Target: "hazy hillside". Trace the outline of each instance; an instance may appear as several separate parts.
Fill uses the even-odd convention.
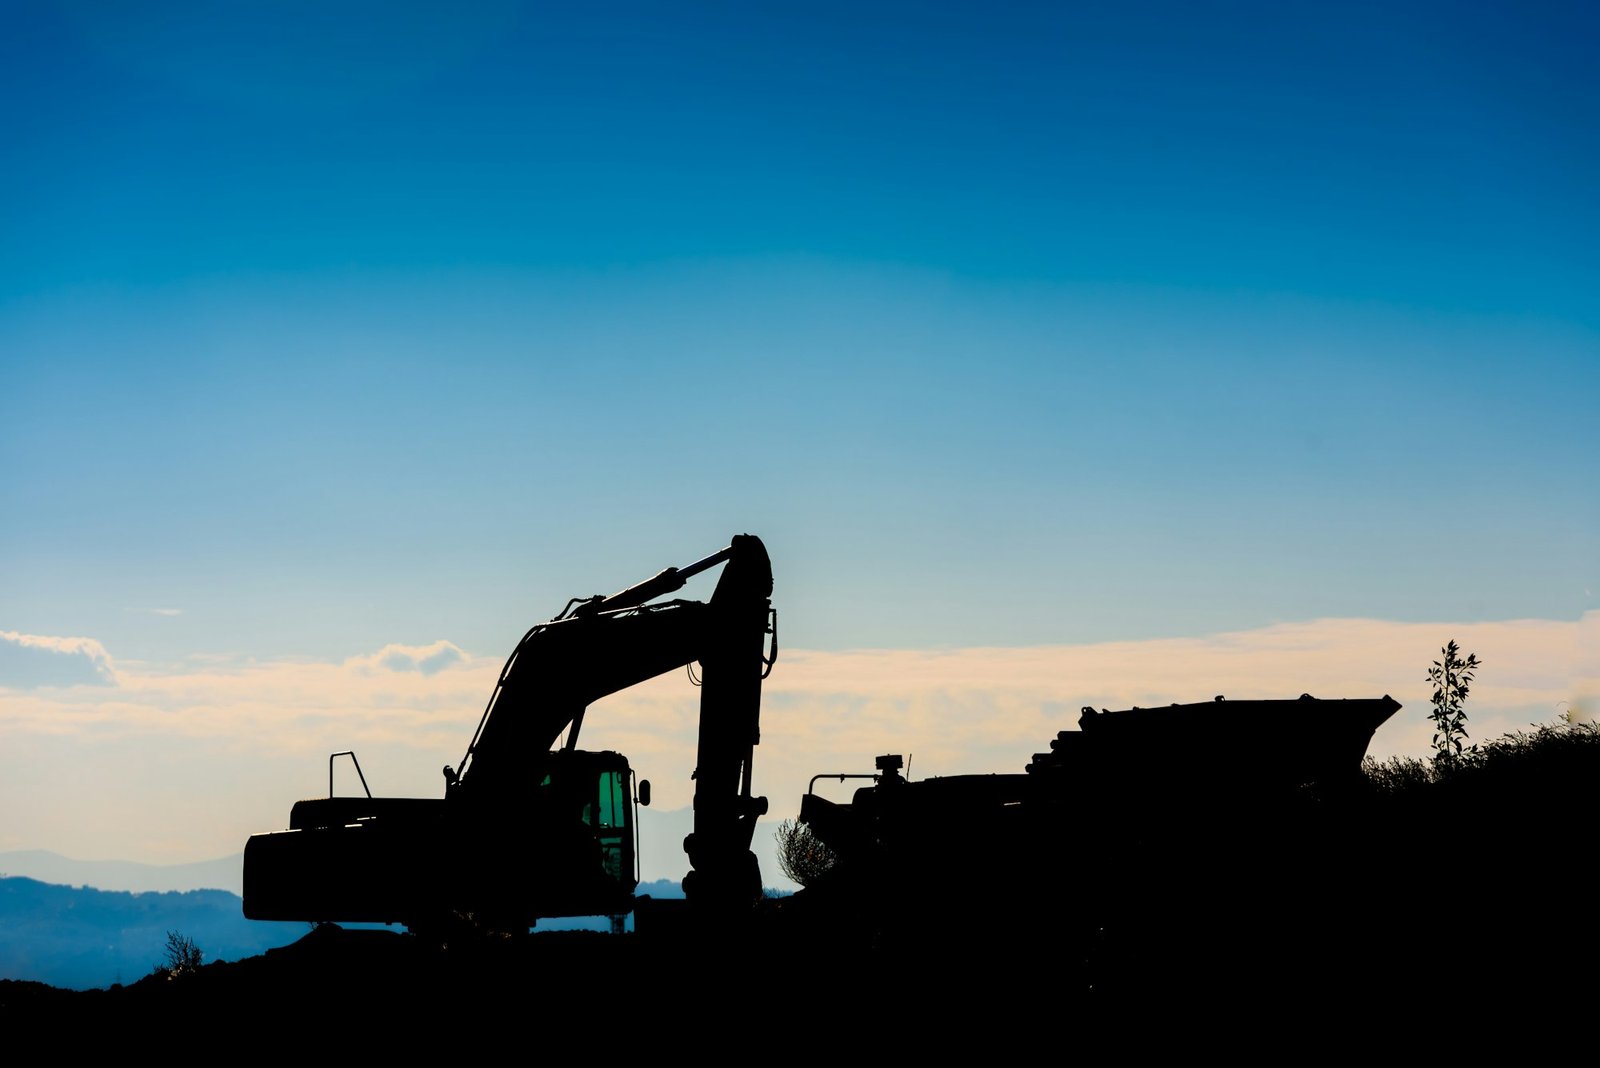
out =
[[[0,878],[0,978],[35,980],[66,988],[83,989],[130,982],[147,974],[162,961],[167,931],[176,929],[191,938],[205,951],[207,960],[235,960],[292,942],[307,932],[307,924],[258,922],[244,919],[239,896],[220,890],[136,893],[54,885],[27,878]]]

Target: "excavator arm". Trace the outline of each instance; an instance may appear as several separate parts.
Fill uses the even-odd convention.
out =
[[[729,898],[746,892],[759,897],[761,882],[749,849],[756,818],[766,812],[766,798],[752,796],[752,753],[759,740],[761,685],[776,655],[775,616],[771,607],[772,570],[764,544],[754,535],[736,535],[729,546],[684,568],[671,568],[614,595],[572,602],[558,618],[531,628],[508,660],[459,771],[448,775],[451,800],[503,810],[517,807],[543,775],[562,733],[566,734],[565,750],[574,750],[587,707],[598,699],[699,660],[702,674],[694,801],[694,831],[684,845],[696,874],[684,881],[689,898]],[[709,601],[646,602],[682,588],[688,579],[719,564],[726,564]],[[774,635],[772,654],[766,652],[768,633]]]

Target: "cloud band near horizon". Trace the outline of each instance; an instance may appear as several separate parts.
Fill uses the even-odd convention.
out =
[[[1574,621],[1528,620],[1459,624],[1324,619],[1200,637],[1046,646],[926,650],[784,651],[765,691],[755,787],[771,798],[773,819],[791,815],[813,774],[869,770],[877,753],[904,752],[915,776],[1018,771],[1061,730],[1075,729],[1080,707],[1125,708],[1228,698],[1377,697],[1388,692],[1405,706],[1372,741],[1372,756],[1427,756],[1431,732],[1427,667],[1452,638],[1484,663],[1467,703],[1471,740],[1480,742],[1570,713],[1593,722],[1600,707],[1600,611]],[[287,783],[279,796],[241,796],[271,787],[247,787],[292,767],[305,797],[326,790],[327,753],[355,748],[380,794],[437,796],[440,765],[460,759],[503,661],[469,653],[445,640],[419,646],[395,644],[341,661],[204,659],[179,669],[118,661],[93,639],[41,637],[0,631],[0,739],[0,782],[20,792],[5,807],[19,817],[0,848],[49,848],[93,856],[95,849],[28,832],[28,811],[60,811],[62,827],[75,807],[94,806],[93,824],[156,825],[161,817],[140,815],[138,787],[115,793],[130,754],[150,765],[203,762],[217,786],[193,785],[201,796],[172,802],[205,806],[220,823],[216,844],[191,855],[210,856],[221,845],[273,825],[255,826],[294,799]],[[690,803],[699,693],[677,672],[605,699],[587,718],[581,745],[622,751],[655,786],[659,806],[670,809]],[[57,774],[36,764],[42,751],[72,754],[73,772]],[[48,655],[68,668],[19,670]]]

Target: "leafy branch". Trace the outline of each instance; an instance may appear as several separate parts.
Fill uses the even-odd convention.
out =
[[[1474,653],[1462,658],[1458,644],[1451,639],[1442,650],[1442,659],[1434,661],[1427,675],[1434,688],[1432,697],[1433,711],[1429,717],[1436,727],[1432,740],[1436,766],[1451,768],[1459,762],[1463,753],[1463,742],[1467,739],[1466,716],[1463,706],[1475,674],[1481,663]]]

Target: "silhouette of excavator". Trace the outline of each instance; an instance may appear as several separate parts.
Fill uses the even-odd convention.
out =
[[[763,894],[759,867],[750,846],[757,818],[767,811],[767,800],[751,793],[752,750],[758,744],[761,688],[777,657],[771,564],[762,540],[746,533],[719,551],[683,568],[671,568],[609,597],[573,598],[558,616],[527,631],[507,661],[459,770],[446,766],[443,798],[332,797],[332,760],[330,756],[330,797],[295,803],[287,830],[251,836],[244,862],[244,913],[249,919],[400,923],[417,929],[462,916],[489,930],[525,929],[545,917],[625,914],[633,909],[637,883],[635,804],[649,804],[649,781],[637,782],[624,754],[576,748],[586,709],[595,700],[698,660],[702,678],[692,832],[683,843],[692,868],[682,882],[691,911],[710,916],[746,910]],[[709,601],[658,600],[719,563],[725,565]]]

